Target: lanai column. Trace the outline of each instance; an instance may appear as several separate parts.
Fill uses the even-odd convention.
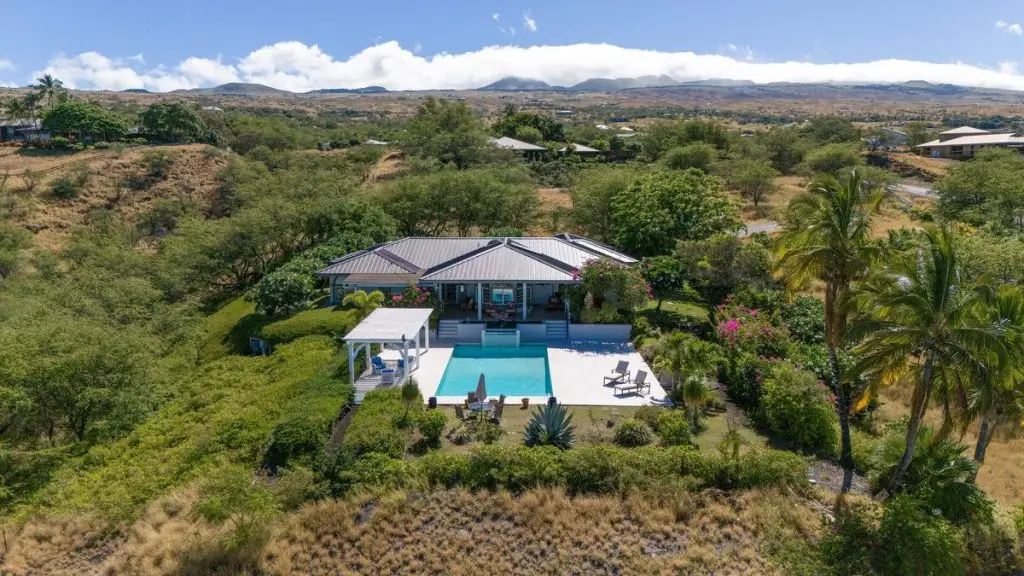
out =
[[[348,348],[348,361],[350,372],[350,382],[354,387],[356,380],[355,375],[355,371],[354,352],[353,343],[351,342],[347,342]]]
[[[477,321],[482,320],[482,282],[477,282],[477,294],[476,298],[477,308]]]
[[[527,320],[528,313],[527,300],[527,283],[523,281],[522,286],[522,320]]]

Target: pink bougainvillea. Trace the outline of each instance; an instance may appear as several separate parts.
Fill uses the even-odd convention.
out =
[[[737,303],[729,296],[724,303],[717,307],[717,315],[719,319],[716,329],[719,340],[730,349],[752,352],[762,356],[778,355],[779,348],[784,345],[788,337],[784,327],[774,326],[769,315],[752,308],[748,308]]]

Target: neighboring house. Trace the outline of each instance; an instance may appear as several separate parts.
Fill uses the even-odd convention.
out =
[[[579,272],[588,261],[605,260],[624,266],[636,264],[636,260],[604,244],[571,234],[561,234],[553,237],[478,237],[417,237],[405,238],[353,253],[334,261],[316,274],[329,282],[331,304],[339,303],[345,294],[358,290],[370,291],[379,290],[388,296],[401,294],[410,284],[433,290],[441,303],[445,317],[468,321],[495,318],[506,320],[565,320],[569,313],[568,305],[560,295],[563,286],[580,284]]]
[[[493,144],[501,148],[515,151],[530,159],[537,159],[542,155],[547,152],[547,148],[508,137],[494,138],[489,138]]]
[[[595,157],[601,155],[603,151],[577,143],[573,143],[557,150],[559,154],[565,155],[571,152],[584,157]]]
[[[364,143],[365,145],[374,146],[386,146],[390,145],[390,142],[373,139],[367,139]]]
[[[560,117],[571,117],[576,113],[572,110],[558,110],[557,112],[556,110],[556,115]]]
[[[37,139],[48,140],[50,135],[43,129],[41,119],[29,120],[12,120],[0,117],[0,142],[19,141],[25,141]]]
[[[963,159],[972,157],[977,151],[988,148],[997,147],[1016,149],[1019,153],[1024,147],[1024,137],[1019,136],[1015,133],[996,133],[984,130],[965,126],[940,133],[938,139],[915,146],[920,154],[936,158],[942,158]]]
[[[219,107],[215,106],[204,106],[203,105],[202,110],[208,112],[223,112],[223,109]]]

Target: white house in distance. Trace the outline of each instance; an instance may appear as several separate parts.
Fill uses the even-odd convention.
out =
[[[939,133],[938,139],[915,146],[920,154],[936,158],[966,159],[971,157],[979,150],[995,147],[1011,148],[1020,151],[1024,148],[1024,137],[1020,136],[1015,133],[1001,133],[970,127],[964,126]]]

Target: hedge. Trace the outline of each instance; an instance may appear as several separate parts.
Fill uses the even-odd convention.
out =
[[[635,488],[657,487],[674,478],[691,477],[698,488],[746,489],[764,486],[787,488],[801,488],[807,486],[806,463],[802,457],[788,452],[770,450],[746,452],[735,459],[702,453],[689,446],[624,449],[606,445],[596,445],[560,451],[552,447],[536,447],[491,445],[476,448],[469,454],[432,452],[417,460],[406,461],[408,477],[400,483],[406,486],[421,485],[448,488],[461,487],[472,490],[506,490],[518,492],[541,486],[563,487],[572,494],[621,494]],[[379,466],[383,461],[375,454],[372,461]],[[394,479],[388,477],[387,486],[394,485]]]
[[[303,383],[297,393],[284,407],[270,438],[269,446],[264,458],[264,465],[271,467],[286,466],[297,463],[311,468],[324,452],[331,425],[346,405],[350,406],[354,400],[354,389],[352,385],[324,374],[314,377]]]
[[[356,311],[339,311],[329,308],[322,308],[304,311],[279,321],[266,325],[260,329],[259,336],[275,345],[290,342],[303,337],[314,335],[324,335],[334,337],[342,336],[352,329],[357,323]]]

